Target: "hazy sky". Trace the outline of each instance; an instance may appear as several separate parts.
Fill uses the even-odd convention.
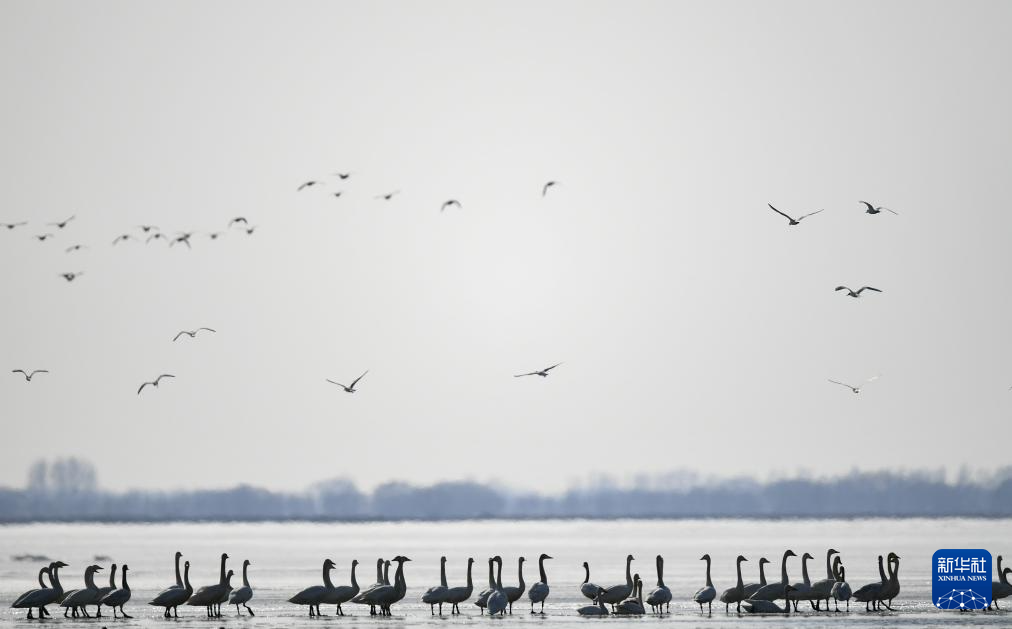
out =
[[[29,227],[0,231],[0,391],[5,447],[0,462],[0,485],[20,485],[35,458],[74,454],[94,460],[104,487],[297,486],[345,475],[367,487],[395,477],[420,482],[467,477],[553,492],[596,471],[622,476],[684,468],[718,474],[1006,464],[1012,435],[1010,258],[1012,5],[1005,3],[346,2],[7,2],[0,4],[0,222],[30,220]],[[144,222],[168,231],[197,230],[192,248],[110,242]],[[250,238],[236,228],[215,243],[205,237],[239,214],[260,227]],[[832,290],[839,284],[883,288],[856,301]],[[856,396],[826,378],[857,382],[880,373],[882,377]],[[827,208],[793,228],[765,203],[794,214]],[[44,223],[78,216],[46,243],[30,237],[53,229]],[[171,342],[177,331],[200,325],[219,333]],[[165,371],[178,377],[136,396],[139,384]],[[370,369],[352,396],[324,380],[350,380]],[[511,376],[565,360],[547,379]],[[899,214],[864,215],[860,199],[894,208]],[[28,385],[14,368],[49,368]],[[309,178],[326,178],[326,186],[295,192]],[[70,285],[57,275],[67,270],[86,273]],[[345,183],[328,176],[339,169],[354,173]],[[542,200],[544,181],[562,182]],[[464,205],[439,213],[449,197]],[[374,195],[401,190],[386,204]],[[64,254],[76,242],[91,249]]]

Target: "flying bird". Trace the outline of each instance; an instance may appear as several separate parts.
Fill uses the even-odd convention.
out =
[[[50,238],[55,236],[51,233],[44,233],[46,234],[37,235],[33,236],[41,242],[46,240]]]
[[[114,240],[111,245],[116,245],[117,243],[121,241],[125,241],[135,239],[129,234],[123,234],[114,239]]]
[[[161,380],[165,378],[175,378],[175,376],[171,374],[160,374],[154,381],[148,382],[143,383],[137,391],[138,396],[144,388],[149,385],[156,387],[158,387]]]
[[[169,240],[167,236],[160,232],[151,235],[147,238],[145,242],[146,244],[153,240],[158,239],[162,239],[167,241]]]
[[[562,364],[561,362],[556,364],[545,368],[544,369],[527,373],[515,375],[514,377],[521,377],[537,375],[542,377],[546,377],[550,374],[548,372],[553,369]]]
[[[333,173],[342,180],[346,180],[350,177],[352,173],[343,173],[337,172],[339,173]]]
[[[72,216],[67,219],[63,221],[50,223],[47,225],[55,226],[61,229],[65,228],[68,223],[75,219],[75,216]]]
[[[327,382],[340,386],[344,389],[345,392],[352,393],[356,392],[355,385],[368,373],[368,369],[367,371],[353,381],[350,386],[347,386],[337,382],[327,379]]]
[[[768,206],[775,212],[783,216],[789,220],[789,226],[797,225],[805,218],[824,211],[824,209],[820,209],[810,213],[801,216],[796,219],[777,209],[771,204],[768,203]]]
[[[245,229],[246,234],[248,235],[252,235],[257,228],[259,226],[253,225]]]
[[[865,212],[869,214],[877,214],[883,211],[887,211],[893,213],[894,215],[898,215],[898,213],[888,208],[882,206],[876,207],[869,203],[865,201],[858,201],[866,206]]]
[[[152,225],[138,225],[137,227],[143,231],[144,233],[148,233],[152,230],[154,230],[158,231],[159,227]]]
[[[854,394],[858,394],[863,386],[863,384],[856,387],[845,383],[829,379],[828,381],[851,389]],[[881,377],[877,375],[868,379],[867,382],[871,382]]]
[[[189,241],[189,240],[193,233],[183,233],[178,236],[169,243],[170,247],[177,243],[184,243],[188,248],[192,248],[192,246]]]
[[[233,218],[228,224],[228,227],[232,227],[235,224],[241,223],[248,226],[248,222],[246,218],[241,216]]]
[[[191,338],[195,338],[195,337],[199,331],[208,331],[216,334],[216,330],[210,328],[204,327],[200,327],[195,330],[189,331],[185,330],[181,331],[173,338],[173,342],[174,342],[183,335],[187,335]]]
[[[31,382],[32,378],[35,374],[42,373],[49,373],[48,370],[43,369],[39,369],[28,372],[21,369],[12,370],[12,373],[21,373],[25,378],[27,382]]]
[[[401,191],[397,190],[386,194],[376,196],[375,198],[377,199],[381,199],[387,201],[391,200],[394,196],[400,192]]]
[[[315,180],[310,180],[300,185],[297,189],[297,191],[301,191],[305,188],[313,186],[318,184],[319,182]]]
[[[68,248],[64,251],[67,253],[71,253],[70,252],[82,250],[88,248],[85,246],[80,244],[76,244]]]
[[[454,199],[452,199],[443,203],[439,212],[443,212],[447,207],[455,206],[458,208],[463,208],[460,202]]]
[[[559,182],[552,180],[554,181],[549,181],[543,185],[542,196],[545,197],[549,188],[555,186],[559,184]]]
[[[342,197],[343,191],[338,191],[331,194],[336,198]]]
[[[64,278],[67,282],[71,282],[75,280],[79,276],[83,275],[85,273],[83,272],[69,272],[60,274],[60,276]]]
[[[11,223],[0,223],[0,226],[6,227],[8,230],[12,230],[17,227],[27,225],[27,222],[23,222]]]
[[[215,240],[219,238],[223,233],[221,232],[210,232],[212,233],[208,233],[208,235],[211,240]]]
[[[842,285],[835,288],[835,292],[836,291],[846,290],[848,295],[853,298],[859,298],[862,292],[866,290],[877,292],[883,292],[882,290],[869,286],[863,286],[856,291]]]

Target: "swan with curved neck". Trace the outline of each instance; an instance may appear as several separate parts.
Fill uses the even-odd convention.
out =
[[[812,598],[815,602],[815,610],[820,612],[822,600],[826,601],[827,611],[832,588],[836,582],[836,578],[832,567],[833,563],[832,560],[833,556],[839,552],[832,548],[827,550],[826,561],[826,578],[815,582],[811,584]]]
[[[869,583],[859,588],[853,592],[852,597],[855,600],[866,603],[866,611],[870,611],[879,609],[878,604],[879,598],[882,591],[885,587],[888,580],[885,575],[883,567],[883,558],[880,554],[878,557],[878,565],[881,579],[875,582]]]
[[[223,595],[227,598],[228,591],[230,587],[228,584],[228,573],[226,569],[226,562],[229,557],[226,553],[222,553],[220,563],[220,572],[219,583],[206,586],[200,588],[189,597],[186,605],[193,606],[204,606],[206,609],[207,617],[220,617],[220,610],[215,607]]]
[[[342,605],[351,600],[360,593],[360,589],[356,576],[356,569],[359,562],[353,559],[351,566],[351,585],[339,586],[335,587],[332,591],[326,594],[324,598],[324,603],[336,605],[336,615],[344,616]]]
[[[525,593],[526,589],[523,573],[523,565],[525,561],[525,557],[521,556],[518,560],[518,565],[519,583],[517,587],[507,586],[502,588],[508,599],[508,608],[509,614],[512,614],[512,604],[518,600]]]
[[[849,611],[849,601],[852,596],[851,588],[845,579],[845,570],[839,557],[836,557],[833,565],[833,570],[835,577],[835,582],[831,592],[836,607],[835,611],[839,613],[838,602],[842,600],[846,602],[848,613]]]
[[[38,580],[40,587],[23,593],[10,607],[15,608],[28,608],[27,619],[34,619],[33,608],[37,608],[41,619],[49,615],[45,606],[54,602],[63,594],[61,587],[57,595],[58,577],[53,577],[60,567],[67,566],[62,562],[53,562],[40,569]],[[49,587],[42,578],[47,577],[53,587]]]
[[[183,579],[184,587],[182,588],[171,586],[165,589],[149,602],[149,605],[164,607],[163,617],[168,618],[173,617],[178,618],[178,606],[186,603],[194,591],[188,579],[190,564],[187,560],[184,565],[184,570]]]
[[[755,600],[761,600],[774,601],[780,599],[786,599],[786,587],[790,585],[787,570],[787,558],[797,556],[792,550],[788,549],[783,555],[781,567],[781,580],[776,583],[771,583],[758,589],[749,598]]]
[[[360,591],[357,595],[352,598],[351,602],[364,605],[369,604],[366,599],[367,595],[376,589],[385,585],[384,580],[384,566],[388,566],[390,562],[385,562],[383,558],[378,558],[376,564],[376,582],[364,589]],[[376,611],[375,606],[370,604],[370,615],[375,615]]]
[[[439,605],[439,615],[442,616],[442,606],[446,599],[448,588],[446,574],[446,556],[440,557],[440,585],[431,587],[422,595],[422,602],[430,605],[430,614],[435,616],[435,606]]]
[[[900,591],[899,574],[899,562],[900,558],[895,552],[890,552],[887,557],[887,561],[889,578],[881,590],[879,602],[892,612],[892,604],[892,600],[897,597]]]
[[[788,602],[793,602],[795,612],[797,612],[797,606],[799,601],[804,600],[811,600],[814,595],[812,591],[812,586],[807,568],[807,561],[815,558],[807,552],[802,555],[802,566],[803,578],[802,582],[793,584],[793,590],[790,597],[788,598]]]
[[[480,608],[482,614],[484,614],[489,596],[496,590],[496,583],[494,569],[496,557],[492,557],[488,559],[489,568],[488,575],[488,587],[480,592],[479,595],[474,604]]]
[[[116,589],[115,578],[117,570],[117,564],[111,564],[110,569],[110,573],[109,586],[99,588],[96,618],[102,617],[101,612],[102,602],[101,602],[104,597]]]
[[[651,607],[652,611],[659,613],[663,611],[669,611],[670,603],[672,596],[670,589],[665,584],[663,579],[664,561],[662,555],[657,555],[656,560],[657,582],[655,589],[651,591],[647,598],[647,602]],[[661,609],[662,605],[665,609]]]
[[[472,567],[474,562],[474,558],[468,558],[467,569],[466,586],[449,588],[447,593],[446,602],[451,603],[451,615],[456,614],[460,614],[459,603],[463,602],[470,598],[473,591],[472,572]]]
[[[585,571],[585,579],[581,586],[581,593],[587,598],[592,600],[592,601],[597,599],[599,591],[602,590],[597,584],[590,582],[590,571],[588,562],[584,561],[583,564]]]
[[[335,566],[334,562],[328,558],[323,562],[322,575],[323,585],[316,585],[304,589],[289,599],[289,602],[300,605],[307,605],[309,608],[309,617],[322,616],[319,607],[326,595],[334,589],[329,574]]]
[[[392,615],[391,606],[402,599],[406,592],[406,581],[404,573],[404,564],[411,560],[404,556],[397,556],[393,560],[397,565],[393,584],[378,589],[370,594],[370,598],[380,609],[380,614],[389,616]]]
[[[705,586],[696,591],[693,596],[693,600],[699,604],[701,613],[704,602],[707,604],[709,613],[712,613],[712,602],[716,596],[716,591],[711,579],[711,558],[709,554],[705,554],[700,560],[706,560],[706,582]]]
[[[121,572],[121,587],[106,594],[101,601],[101,603],[113,609],[114,619],[117,618],[117,607],[122,618],[130,619],[132,617],[125,612],[123,606],[131,599],[131,591],[128,582],[127,575],[129,568],[127,564],[123,564]]]
[[[737,582],[735,586],[724,591],[721,595],[719,600],[725,603],[725,613],[729,612],[729,603],[737,603],[736,612],[741,613],[741,601],[745,600],[744,591],[744,584],[742,574],[742,570],[741,563],[748,560],[744,556],[740,555],[736,558]]]
[[[486,605],[490,615],[500,614],[504,614],[509,604],[509,599],[502,585],[502,567],[503,563],[501,557],[497,556],[494,559],[497,565],[497,573],[494,591],[489,596]]]
[[[631,564],[634,558],[631,554],[626,557],[626,583],[612,586],[606,589],[604,594],[599,596],[604,603],[611,604],[614,612],[614,606],[627,598],[632,594],[634,585],[631,570]]]
[[[86,588],[70,591],[60,604],[65,608],[64,615],[66,617],[69,610],[74,618],[78,617],[78,611],[85,617],[90,617],[86,609],[87,605],[97,604],[99,589],[95,584],[94,579],[95,572],[102,570],[100,566],[92,565],[86,568],[84,578]]]
[[[238,617],[242,615],[240,608],[240,604],[246,609],[250,616],[255,616],[254,612],[247,604],[251,599],[253,595],[253,591],[248,579],[248,568],[251,564],[250,560],[246,559],[243,563],[242,576],[243,586],[231,592],[228,599],[228,604],[237,606],[236,607]]]
[[[538,559],[540,580],[536,583],[532,585],[528,593],[531,604],[531,614],[535,614],[534,607],[535,603],[541,603],[541,614],[544,614],[544,603],[550,592],[547,575],[544,565],[545,559],[553,559],[549,555],[542,553]]]
[[[744,586],[744,599],[752,598],[750,597],[762,587],[767,585],[767,582],[764,570],[764,565],[771,562],[764,557],[760,557],[759,564],[760,579],[759,583],[752,583]]]

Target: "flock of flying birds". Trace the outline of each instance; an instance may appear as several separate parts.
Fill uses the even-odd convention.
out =
[[[164,240],[171,246],[182,243],[191,248],[190,239],[197,233],[192,231],[178,232],[173,236],[165,235],[157,226],[145,224],[136,226],[142,232],[145,244],[155,240]],[[247,218],[239,216],[228,221],[227,228],[231,232],[237,227],[248,236],[253,234],[257,227],[250,224]],[[854,289],[844,285],[835,287],[836,292],[843,291],[851,298],[861,298],[865,291],[883,293],[881,289],[867,285]],[[771,210],[787,219],[789,226],[801,225],[800,221],[825,211],[821,209],[794,217],[768,204]],[[297,186],[297,193],[315,187],[322,188],[328,185],[328,179],[310,179]],[[898,216],[894,210],[864,201],[860,201],[865,207],[865,213],[872,215],[888,212]],[[367,371],[347,385],[328,379],[330,383],[341,387],[346,393],[355,393],[358,382],[366,375]],[[516,375],[515,377],[534,376],[548,377],[550,371],[563,363],[557,363],[546,368]],[[153,380],[142,383],[137,392],[138,396],[147,386],[157,387],[163,378],[174,378],[174,374],[161,374]],[[843,386],[858,394],[866,383],[876,380],[878,375],[857,386],[831,379],[829,382]],[[49,222],[46,226],[55,227],[57,232],[64,230],[77,217],[73,215],[63,221]],[[122,233],[111,242],[113,246],[122,242],[139,241],[141,237],[128,233]],[[462,203],[456,199],[448,199],[440,205],[440,214],[449,208],[463,209]],[[16,369],[12,372],[22,374],[28,383],[37,373],[50,373],[43,368],[30,371]],[[183,330],[173,338],[174,342],[184,334],[192,338],[200,331],[216,332],[212,328],[202,327],[191,331]],[[561,184],[557,181],[551,180],[543,184],[540,196],[545,197],[552,188]],[[60,277],[70,282],[83,275],[83,271],[61,273]],[[399,189],[373,197],[378,200],[389,201],[399,194]],[[27,225],[26,221],[0,224],[0,228],[4,227],[9,231]],[[352,176],[352,172],[338,172],[331,175],[339,181],[346,181]],[[66,248],[66,254],[87,248],[86,244],[75,244]],[[48,232],[34,236],[40,243],[54,237],[53,233]],[[220,238],[226,232],[208,232],[207,236],[212,240]],[[329,193],[338,199],[344,194],[344,190],[337,190]]]

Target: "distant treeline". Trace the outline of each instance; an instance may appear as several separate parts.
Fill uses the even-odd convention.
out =
[[[963,479],[948,483],[942,472],[856,472],[829,479],[794,478],[764,482],[742,479],[671,482],[669,487],[656,480],[644,488],[616,487],[605,482],[552,496],[504,491],[476,482],[446,482],[424,487],[400,482],[387,483],[366,494],[352,483],[341,479],[319,483],[302,493],[275,492],[244,485],[224,490],[107,492],[96,488],[94,472],[86,462],[64,460],[40,469],[34,466],[26,489],[0,489],[0,522],[50,521],[301,520],[532,518],[829,517],[1012,516],[1012,470],[1005,469],[985,479]]]

